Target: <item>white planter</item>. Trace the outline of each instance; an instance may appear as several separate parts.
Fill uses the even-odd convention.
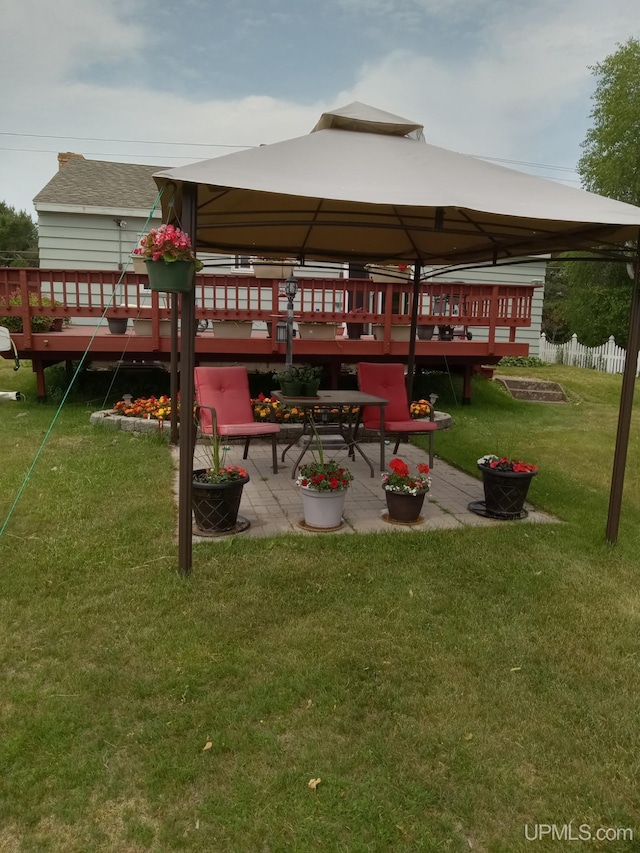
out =
[[[410,339],[411,325],[391,325],[391,340],[408,342]],[[379,341],[384,340],[384,325],[373,325],[374,338]]]
[[[318,529],[328,529],[335,528],[341,525],[346,495],[346,490],[326,491],[319,491],[300,486],[302,498],[305,525]]]
[[[337,324],[331,323],[306,323],[302,322],[298,324],[298,331],[301,339],[306,340],[331,340],[335,339],[337,332]]]
[[[401,282],[409,280],[413,274],[413,269],[410,267],[405,270],[401,270],[396,267],[391,266],[387,267],[381,266],[373,267],[367,267],[370,278],[375,282],[383,283],[392,282]]]
[[[232,339],[234,338],[247,339],[251,338],[252,327],[252,323],[247,321],[218,320],[213,322],[213,331],[214,337]]]
[[[136,335],[147,336],[152,336],[152,320],[150,319],[138,318],[133,321],[134,332]],[[171,321],[167,319],[162,319],[159,324],[160,328],[160,336],[165,337],[170,337],[171,333]]]
[[[276,279],[283,280],[290,276],[296,264],[292,262],[290,263],[284,263],[276,261],[271,262],[267,260],[253,260],[253,270],[256,278]]]
[[[138,255],[131,255],[132,260],[133,272],[137,274],[147,275],[147,269],[143,257]]]

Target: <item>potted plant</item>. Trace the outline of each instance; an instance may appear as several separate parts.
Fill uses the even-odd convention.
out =
[[[302,380],[298,369],[293,367],[288,367],[281,371],[274,373],[274,377],[279,384],[283,395],[290,397],[298,397],[302,396]]]
[[[365,267],[368,272],[370,277],[374,282],[385,283],[394,281],[399,282],[409,280],[413,274],[413,266],[405,264],[386,265],[368,264]]]
[[[341,527],[347,489],[354,478],[352,474],[335,460],[325,460],[322,444],[312,419],[311,423],[316,439],[317,459],[300,466],[296,482],[301,490],[305,527],[315,530],[330,530]]]
[[[239,527],[238,514],[244,485],[250,481],[248,473],[243,467],[235,465],[226,465],[224,460],[230,447],[224,446],[221,451],[216,419],[215,410],[211,409],[212,417],[212,433],[209,447],[210,455],[208,468],[194,470],[192,484],[192,499],[196,534],[209,535],[219,535],[239,532],[248,528],[249,523],[245,518]]]
[[[141,238],[139,246],[132,253],[144,259],[149,277],[149,285],[151,290],[166,292],[190,292],[194,283],[194,273],[202,269],[203,265],[195,256],[189,235],[174,225],[164,224],[155,229],[152,229]]]
[[[315,366],[309,364],[302,365],[297,369],[298,376],[302,384],[301,392],[302,396],[310,397],[317,396],[320,385],[323,369],[321,366]]]
[[[414,524],[421,520],[420,514],[426,494],[429,490],[431,483],[429,475],[429,466],[423,462],[417,465],[417,475],[412,475],[408,466],[403,459],[395,457],[389,463],[390,470],[382,475],[382,487],[385,493],[388,512],[388,519],[397,523]]]
[[[31,316],[31,331],[37,333],[52,331],[62,331],[62,324],[70,324],[70,318],[57,318],[38,314]],[[0,317],[0,325],[7,327],[11,333],[23,333],[23,317],[17,312]],[[35,307],[61,306],[62,302],[52,301],[47,295],[39,297],[35,294],[29,294],[29,305]],[[0,296],[0,310],[3,306],[22,307],[22,295],[18,292],[12,292],[8,297]],[[60,320],[58,324],[54,323],[56,319]]]
[[[523,507],[531,481],[538,471],[536,466],[526,462],[488,454],[477,460],[478,468],[482,473],[485,502],[479,502],[480,506],[475,508],[473,503],[469,507],[479,514],[494,518],[509,520],[525,518],[527,514]]]

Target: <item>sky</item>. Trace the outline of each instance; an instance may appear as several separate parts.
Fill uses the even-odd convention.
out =
[[[279,0],[55,0],[0,0],[2,47],[0,59],[0,200],[36,218],[32,200],[56,173],[58,151],[72,151],[94,159],[172,167],[307,134],[324,111],[360,101],[423,124],[427,142],[578,186],[575,170],[590,121],[596,79],[591,68],[640,31],[637,0]]]

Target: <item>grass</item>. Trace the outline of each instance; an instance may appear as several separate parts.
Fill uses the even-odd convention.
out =
[[[568,407],[513,402],[494,382],[475,381],[472,406],[459,409],[443,398],[454,417],[454,429],[438,437],[438,452],[470,472],[484,452],[513,453],[541,465],[529,497],[564,520],[563,525],[504,525],[424,534],[232,540],[195,546],[193,578],[178,578],[171,463],[162,440],[89,427],[90,406],[76,400],[61,413],[0,542],[0,731],[0,851],[56,851],[518,851],[533,848],[524,833],[539,824],[634,828],[635,841],[579,845],[581,850],[639,850],[638,758],[640,491],[636,416],[632,430],[620,540],[614,549],[603,543],[621,378],[563,367],[525,371],[561,381],[571,396]],[[0,403],[1,524],[57,409],[29,403]],[[0,386],[33,393],[33,376],[0,365]],[[565,849],[549,838],[532,846],[541,851]]]

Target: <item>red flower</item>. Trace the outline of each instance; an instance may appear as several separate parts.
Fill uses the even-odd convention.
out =
[[[402,477],[405,477],[409,475],[409,469],[407,465],[404,461],[399,458],[395,458],[391,460],[389,465],[390,469],[396,474]]]
[[[429,474],[430,469],[428,465],[424,463],[421,463],[417,465],[417,470],[421,473],[426,475]]]

